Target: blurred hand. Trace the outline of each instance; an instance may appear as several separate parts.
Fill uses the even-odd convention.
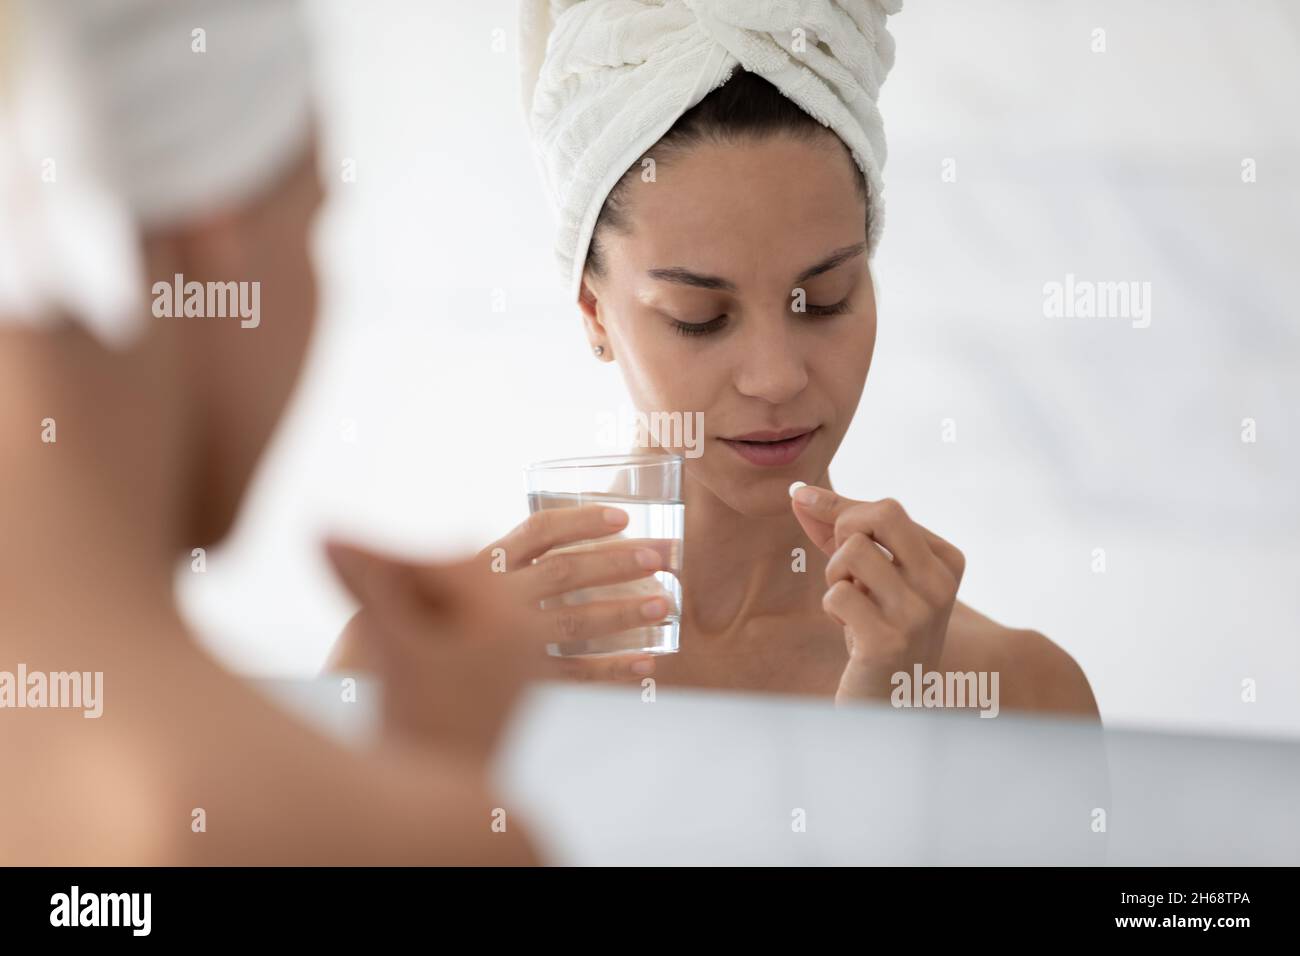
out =
[[[386,733],[463,749],[479,757],[489,754],[521,688],[530,681],[561,677],[637,681],[654,670],[650,655],[621,655],[602,658],[556,658],[546,654],[548,644],[595,638],[664,619],[669,607],[652,575],[663,566],[663,556],[654,543],[615,539],[568,552],[554,549],[614,533],[627,525],[627,513],[598,505],[539,512],[471,559],[454,562],[410,562],[339,542],[326,548],[338,575],[362,606],[340,640],[341,671],[361,659],[384,683],[384,721]],[[653,587],[633,594],[542,609],[540,602],[584,589],[647,580]]]
[[[964,556],[957,548],[910,519],[900,504],[892,499],[870,502],[855,501],[824,488],[805,486],[794,495],[793,512],[812,541],[831,558],[826,569],[827,591],[823,599],[824,610],[844,629],[849,658],[835,700],[888,699],[892,690],[891,677],[899,671],[911,672],[917,662],[927,671],[937,670],[964,568]]]
[[[516,608],[498,597],[474,560],[442,563],[416,563],[395,559],[349,545],[331,542],[326,551],[342,582],[363,606],[349,623],[342,640],[345,661],[335,669],[344,674],[356,662],[382,682],[382,715],[384,735],[408,743],[454,750],[484,761],[491,753],[521,689],[542,670],[543,656],[534,642],[529,642]]]

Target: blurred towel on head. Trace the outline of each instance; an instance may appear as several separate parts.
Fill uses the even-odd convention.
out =
[[[37,322],[57,311],[74,316],[110,345],[129,342],[147,315],[135,273],[134,229],[182,226],[246,203],[271,186],[306,149],[311,133],[308,40],[297,0],[4,0],[8,51],[0,111],[0,315]]]
[[[845,142],[867,179],[872,212],[869,245],[874,252],[883,222],[882,169],[887,151],[877,101],[881,86],[894,61],[894,42],[886,28],[886,16],[901,9],[901,0],[520,0],[520,61],[523,95],[539,166],[560,218],[555,255],[568,292],[576,301],[592,230],[605,199],[619,178],[686,112],[739,68],[761,75]]]

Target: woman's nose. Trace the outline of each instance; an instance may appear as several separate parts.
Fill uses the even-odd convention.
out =
[[[788,315],[777,314],[751,321],[745,335],[739,337],[734,379],[737,390],[748,397],[758,398],[773,404],[779,404],[794,399],[807,385],[808,379],[806,363],[800,345],[790,329]]]

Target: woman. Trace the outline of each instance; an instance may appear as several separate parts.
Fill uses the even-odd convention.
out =
[[[957,548],[911,519],[897,500],[855,501],[832,491],[828,469],[862,396],[875,342],[877,314],[869,260],[882,226],[880,167],[885,149],[874,99],[894,56],[884,17],[897,3],[854,2],[757,5],[728,0],[612,4],[571,0],[525,7],[526,90],[538,153],[561,214],[557,254],[597,359],[618,364],[635,406],[643,412],[703,412],[703,454],[685,459],[686,518],[681,650],[673,656],[564,663],[582,673],[616,678],[653,673],[670,684],[811,694],[847,701],[890,698],[899,672],[997,672],[1001,708],[1098,717],[1089,682],[1069,655],[1036,631],[1003,627],[956,600],[965,562]],[[573,557],[546,550],[580,538],[559,511],[534,518],[483,554],[502,548],[514,559],[545,558],[560,591],[593,583]],[[557,638],[590,637],[626,626],[600,605],[571,613]],[[365,663],[346,632],[337,659]]]

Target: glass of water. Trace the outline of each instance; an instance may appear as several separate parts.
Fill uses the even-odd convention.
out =
[[[579,590],[545,601],[544,609],[638,596],[664,596],[670,608],[665,620],[616,634],[549,645],[548,652],[554,656],[578,656],[635,653],[665,654],[678,651],[682,591],[680,581],[683,554],[684,508],[681,492],[683,458],[665,453],[550,460],[530,465],[525,471],[530,512],[598,504],[626,511],[630,520],[621,532],[556,548],[554,553],[646,546],[660,552],[663,570],[634,581]]]

